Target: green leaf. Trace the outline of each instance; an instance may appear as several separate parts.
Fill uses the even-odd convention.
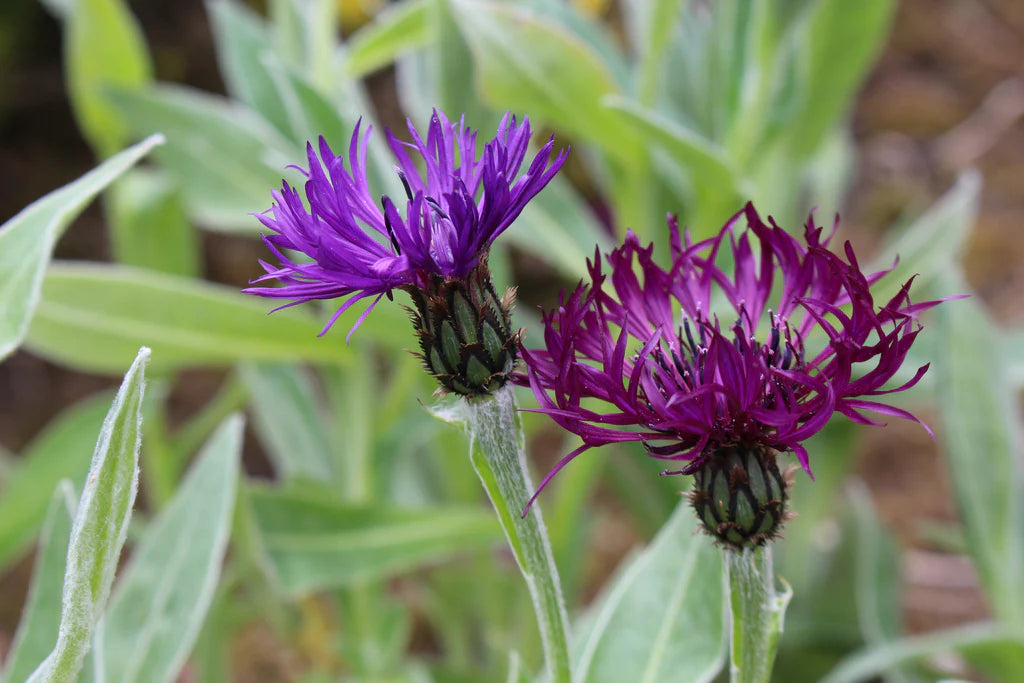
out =
[[[322,136],[336,150],[347,150],[356,121],[349,121],[340,107],[330,101],[301,75],[296,73],[277,59],[267,59],[264,64],[264,69],[268,77],[272,79],[284,105],[287,117],[288,127],[287,131],[292,139],[301,143],[310,141],[314,143]],[[379,172],[373,165],[377,158],[372,154],[367,155],[368,172]]]
[[[734,159],[744,167],[758,162],[772,138],[773,127],[777,132],[779,124],[787,119],[779,113],[791,115],[797,65],[792,45],[776,54],[776,31],[771,8],[773,3],[727,2],[717,5],[724,10],[716,16],[716,35],[711,43],[718,76],[723,82],[722,105],[727,117],[727,131],[724,142]]]
[[[688,171],[695,183],[702,187],[717,188],[719,192],[726,192],[731,200],[739,193],[738,180],[725,151],[712,141],[676,122],[670,121],[661,115],[626,98],[614,96],[603,99],[605,106],[622,113],[624,120],[629,122],[646,140],[649,145],[661,147],[674,157],[679,165]]]
[[[102,637],[108,680],[125,682],[154,683],[175,681],[193,646],[213,597],[228,540],[234,504],[242,441],[243,419],[236,415],[224,422],[206,444],[172,500],[147,529],[117,587],[104,618]]]
[[[899,633],[899,560],[892,540],[886,533],[879,520],[867,488],[861,482],[856,482],[848,488],[848,495],[853,505],[853,516],[855,528],[857,601],[861,630],[868,644],[879,644],[895,638]]]
[[[356,31],[347,42],[343,68],[350,78],[358,78],[391,64],[401,54],[425,45],[430,37],[428,18],[430,8],[427,0],[406,0],[403,2],[389,5],[368,24]]]
[[[280,477],[287,479],[301,477],[326,482],[336,478],[332,472],[331,443],[325,429],[321,408],[322,400],[317,394],[309,373],[292,365],[282,364],[245,365],[240,367],[240,376],[249,391],[254,418],[254,426]]]
[[[621,114],[639,135],[641,148],[650,150],[659,167],[645,180],[641,180],[636,188],[625,191],[625,200],[640,197],[642,207],[651,207],[656,200],[642,197],[643,192],[651,193],[658,181],[687,198],[679,205],[669,205],[672,211],[684,210],[683,224],[694,228],[697,240],[706,237],[736,211],[744,197],[750,197],[750,184],[739,177],[725,151],[712,141],[693,130],[631,100],[611,95],[603,100],[606,107]],[[632,226],[644,237],[653,238],[664,233],[664,215],[652,215],[647,218],[634,219]],[[639,176],[630,173],[619,185],[631,179],[635,182]],[[643,229],[647,225],[655,227],[645,234]]]
[[[112,583],[131,514],[137,488],[139,447],[141,440],[141,410],[145,384],[145,367],[151,351],[143,346],[125,377],[101,430],[89,472],[72,527],[65,573],[59,634],[55,648],[29,680],[62,683],[76,680],[90,645],[92,632],[102,613]]]
[[[69,14],[74,0],[40,0],[40,2],[51,15],[57,19],[62,19]]]
[[[654,105],[656,101],[658,85],[662,77],[662,70],[666,64],[665,51],[671,40],[674,28],[683,6],[683,0],[656,0],[652,2],[628,2],[623,5],[623,16],[633,51],[639,55],[637,70],[637,95],[641,104],[648,106]]]
[[[320,425],[330,456],[340,499],[350,502],[362,503],[370,501],[374,496],[377,468],[384,470],[384,480],[391,480],[388,461],[374,456],[374,437],[385,430],[374,428],[389,424],[388,417],[393,417],[394,393],[398,385],[407,390],[412,388],[400,379],[409,375],[407,363],[396,362],[391,369],[392,374],[385,386],[378,368],[368,363],[354,363],[347,367],[324,368],[319,374],[327,401],[327,429]],[[416,429],[416,422],[407,412],[403,412],[398,420],[407,434]],[[374,348],[362,348],[360,353],[369,358],[374,353]],[[404,404],[410,397],[407,391],[402,394]],[[366,400],[369,395],[375,395],[375,401]],[[422,419],[424,415],[418,410],[416,415]]]
[[[302,311],[281,311],[269,316],[270,303],[228,287],[131,267],[80,263],[55,263],[47,275],[38,312],[29,333],[28,344],[33,352],[66,365],[93,372],[113,373],[128,349],[144,344],[155,349],[152,372],[163,373],[190,366],[228,366],[242,360],[314,360],[329,363],[346,362],[352,355],[340,334],[317,338],[321,323]]]
[[[485,102],[500,110],[509,109],[526,112],[534,119],[597,144],[614,157],[631,162],[638,157],[637,137],[616,113],[600,105],[604,96],[621,92],[610,71],[590,45],[547,19],[515,7],[477,0],[453,0],[453,15],[475,59],[477,88]]]
[[[260,114],[280,132],[288,134],[288,118],[279,93],[265,66],[265,56],[272,56],[272,42],[263,20],[243,4],[229,0],[212,0],[206,3],[219,64],[229,95],[243,102]]]
[[[848,496],[852,502],[856,549],[854,554],[857,610],[861,633],[868,646],[882,646],[899,638],[901,634],[900,611],[900,562],[894,542],[881,524],[866,486],[858,481],[848,488]],[[886,679],[890,683],[896,683],[907,680],[906,673],[896,670],[889,673]]]
[[[110,96],[135,134],[144,135],[158,129],[166,135],[168,142],[157,157],[178,183],[191,214],[202,226],[215,229],[256,233],[260,223],[249,214],[266,208],[271,203],[270,190],[280,186],[287,164],[295,162],[301,152],[294,143],[287,140],[263,119],[236,102],[179,86],[162,85],[138,92],[115,91]]]
[[[589,562],[589,545],[596,522],[588,514],[588,505],[598,485],[606,464],[606,459],[599,457],[577,458],[573,464],[573,476],[559,478],[553,485],[545,506],[547,527],[554,556],[568,604],[575,604],[580,595],[585,578],[585,571]],[[568,452],[570,448],[565,447],[569,440],[564,440],[561,452]]]
[[[152,67],[142,31],[122,0],[76,0],[69,5],[69,11],[65,16],[65,59],[70,100],[80,127],[92,146],[104,157],[112,154],[127,142],[128,131],[118,111],[106,97],[106,89],[113,87],[124,90],[138,90],[152,79]]]
[[[263,20],[234,0],[215,0],[209,4],[223,69],[231,93],[260,113],[293,143],[303,145],[322,136],[337,149],[346,149],[357,119],[364,119],[363,130],[373,122],[370,107],[358,83],[334,76],[335,51],[333,42],[330,3],[280,3],[273,8],[278,21],[298,21],[304,53],[302,60],[287,59],[270,47],[275,43]],[[391,168],[392,161],[383,154],[381,138],[371,138],[367,158],[368,172],[372,180],[383,181],[392,192],[402,190]],[[325,50],[330,57],[329,87],[318,83],[315,64],[305,69],[303,63],[322,61]],[[270,188],[280,184],[276,181],[264,189],[262,203],[266,204]],[[330,25],[325,29],[316,25],[324,21]]]
[[[1000,681],[1015,681],[1024,669],[1024,633],[1015,631],[1016,638],[1010,635],[960,644],[959,651],[967,661],[970,668],[982,674],[983,680]]]
[[[85,400],[64,411],[47,425],[45,431],[28,445],[6,482],[0,500],[0,567],[4,567],[21,555],[31,543],[42,525],[53,490],[61,480],[67,478],[80,488],[89,467],[89,454],[110,405],[111,395],[104,393]]]
[[[809,610],[827,606],[821,601],[814,601],[809,598],[812,589],[829,592],[838,580],[828,572],[837,563],[832,557],[836,549],[820,541],[831,530],[834,537],[840,521],[840,511],[834,502],[842,496],[842,486],[854,464],[852,454],[857,426],[849,420],[832,420],[818,433],[804,443],[813,460],[814,481],[798,471],[794,485],[789,490],[789,509],[798,515],[800,520],[786,526],[784,542],[779,544],[776,565],[778,574],[785,577],[797,590],[790,611],[791,616],[798,617],[805,605]],[[837,569],[848,569],[842,558]]]
[[[300,595],[323,589],[390,577],[429,563],[435,563],[457,555],[490,547],[501,540],[501,530],[491,514],[482,508],[470,507],[401,508],[360,506],[339,504],[331,495],[318,495],[305,488],[300,493],[254,487],[251,497],[256,519],[269,558],[282,588],[289,594]]]
[[[32,580],[25,606],[0,680],[15,682],[26,680],[51,651],[57,641],[61,612],[60,596],[65,570],[65,563],[76,503],[74,486],[65,480],[59,483],[53,492],[48,506],[34,566]]]
[[[112,187],[110,204],[109,228],[114,258],[119,262],[174,274],[196,277],[200,272],[199,237],[182,208],[181,198],[174,184],[163,174],[135,171],[127,175]]]
[[[839,123],[888,34],[895,7],[893,0],[864,0],[855,4],[843,0],[822,0],[815,4],[803,32],[803,43],[799,61],[806,70],[803,76],[799,109],[789,126],[792,146],[798,153],[807,154],[815,150],[826,134]]]
[[[708,537],[697,533],[697,521],[689,502],[683,500],[647,549],[632,559],[597,599],[576,642],[576,675],[580,681],[644,681],[650,683],[667,680],[711,681],[721,669],[725,660],[725,632],[721,556]]]
[[[284,62],[299,69],[322,92],[332,91],[339,86],[339,47],[337,38],[339,22],[339,3],[326,0],[270,0],[267,7],[273,28],[272,37],[276,48],[275,53]]]
[[[270,0],[265,4],[276,52],[285,61],[296,64],[304,64],[310,50],[310,41],[309,11],[305,11],[311,3],[307,3],[300,0]]]
[[[14,457],[7,449],[0,445],[0,487],[1,489],[10,476],[14,465]]]
[[[1014,385],[1019,387],[1024,385],[1024,328],[1018,328],[1005,332],[1002,339],[1004,351],[1003,352],[1008,364],[1007,370],[1010,380]]]
[[[4,303],[0,311],[0,360],[4,359],[18,347],[25,335],[39,298],[44,274],[54,246],[66,227],[89,202],[98,193],[163,140],[161,136],[154,136],[118,154],[75,181],[47,195],[28,206],[0,227],[0,302]]]
[[[264,58],[264,68],[277,89],[287,114],[289,128],[292,139],[300,143],[311,142],[316,146],[316,141],[323,136],[337,153],[347,150],[356,125],[361,122],[363,134],[374,124],[369,102],[358,82],[346,82],[336,85],[333,99],[319,89],[302,73],[269,54]],[[369,186],[375,195],[401,196],[404,190],[393,167],[394,161],[380,134],[370,136],[367,147],[366,163]]]
[[[432,4],[429,21],[434,48],[425,52],[427,68],[431,73],[429,92],[433,92],[430,108],[438,107],[447,112],[460,112],[477,128],[488,132],[497,129],[502,114],[483,102],[476,89],[465,85],[474,82],[477,66],[471,47],[458,22],[457,14],[460,8],[451,0],[435,0]],[[411,110],[422,115],[422,119],[426,119],[428,110]]]
[[[1020,589],[1024,568],[1024,476],[1019,459],[1022,447],[1019,429],[1019,407],[1016,389],[1005,371],[1006,363],[1001,345],[992,343],[999,333],[978,300],[974,298],[944,303],[938,310],[938,324],[931,334],[937,342],[935,367],[938,383],[937,397],[941,411],[944,449],[970,552],[994,613],[1008,625],[1024,629],[1024,593]],[[940,279],[940,290],[946,292],[968,292],[968,286],[955,270]]]
[[[976,171],[972,170],[962,174],[954,186],[922,215],[901,231],[873,262],[874,269],[890,268],[898,258],[898,264],[878,283],[875,295],[876,301],[888,301],[908,279],[916,275],[914,288],[927,288],[935,283],[936,279],[955,265],[962,256],[968,236],[977,216],[981,187],[981,175]]]
[[[541,259],[572,280],[586,278],[588,274],[586,261],[593,258],[595,247],[604,253],[613,247],[611,238],[598,222],[596,217],[576,191],[563,179],[556,177],[527,206],[512,228],[504,236],[509,242]]]
[[[1000,654],[1013,659],[1018,663],[1024,662],[1024,634],[995,624],[981,623],[900,640],[881,647],[874,647],[847,657],[827,676],[821,679],[821,683],[851,683],[876,680],[878,676],[901,664],[925,659],[953,651],[968,653],[984,650],[1000,650]],[[1017,668],[1012,670],[1015,676],[1021,670]],[[1013,680],[1009,678],[992,680]]]
[[[557,25],[589,47],[613,76],[614,80],[623,88],[632,84],[632,75],[621,46],[622,42],[615,30],[611,28],[611,22],[603,21],[600,12],[575,3],[568,3],[561,0],[518,0],[516,4],[547,21]]]
[[[232,414],[245,408],[248,404],[249,394],[235,373],[230,373],[219,387],[216,394],[211,398],[198,410],[190,415],[177,432],[173,440],[174,457],[179,460],[187,458],[198,449],[220,424]]]

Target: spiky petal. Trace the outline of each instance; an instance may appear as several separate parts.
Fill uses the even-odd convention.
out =
[[[409,122],[410,142],[403,142],[388,130],[387,140],[407,196],[375,198],[367,182],[366,155],[371,128],[355,127],[346,157],[336,154],[321,136],[318,146],[307,145],[308,168],[300,169],[307,179],[301,191],[285,182],[281,190],[272,193],[273,206],[257,217],[270,232],[263,240],[278,264],[262,263],[266,273],[254,281],[247,293],[291,301],[285,307],[318,299],[343,300],[320,334],[325,333],[341,313],[363,298],[375,299],[363,316],[385,295],[390,297],[395,289],[428,289],[434,281],[463,281],[483,262],[493,240],[511,225],[532,198],[548,184],[565,161],[567,149],[550,161],[553,138],[543,145],[522,174],[532,132],[527,117],[520,124],[512,114],[505,114],[493,139],[477,154],[477,132],[435,110],[424,139]],[[291,252],[303,253],[309,260],[294,257]],[[281,286],[263,285],[274,280]]]
[[[836,411],[859,423],[875,424],[868,411],[916,420],[909,412],[881,403],[876,397],[915,385],[929,367],[925,365],[902,387],[884,388],[899,370],[921,328],[916,314],[940,302],[910,303],[908,281],[890,301],[876,307],[870,288],[888,270],[864,275],[848,242],[844,258],[828,249],[830,238],[810,217],[801,242],[770,220],[766,223],[749,203],[713,237],[695,244],[670,216],[671,265],[667,270],[655,262],[651,245],[644,247],[631,231],[622,246],[607,254],[608,273],[598,253],[589,264],[591,283],[581,284],[544,317],[544,347],[524,351],[529,382],[543,412],[584,441],[578,449],[565,457],[543,481],[542,488],[562,467],[587,449],[615,442],[640,441],[654,458],[682,462],[673,473],[695,473],[707,462],[737,448],[746,453],[795,453],[804,469],[811,473],[804,441],[819,431]]]

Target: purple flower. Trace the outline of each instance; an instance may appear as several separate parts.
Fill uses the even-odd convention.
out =
[[[766,224],[749,203],[714,237],[694,244],[671,217],[671,266],[665,270],[654,261],[652,246],[643,247],[631,231],[623,245],[607,255],[609,273],[604,272],[599,253],[589,265],[592,284],[581,284],[544,318],[544,348],[523,351],[530,384],[543,412],[581,438],[584,444],[563,458],[543,480],[541,488],[566,464],[589,448],[615,442],[640,441],[652,457],[684,463],[675,473],[697,474],[718,471],[739,467],[745,480],[751,471],[764,500],[750,500],[754,518],[761,503],[778,503],[759,518],[746,520],[757,543],[772,535],[783,516],[785,488],[774,462],[776,452],[794,452],[808,474],[811,466],[803,442],[820,430],[836,411],[859,423],[878,424],[868,412],[917,420],[907,411],[879,402],[876,397],[913,387],[928,370],[925,364],[901,387],[882,389],[898,371],[921,328],[916,314],[940,302],[910,303],[908,281],[892,299],[877,308],[869,289],[886,271],[863,275],[849,242],[845,246],[845,259],[826,248],[830,240],[810,217],[802,243],[770,221]],[[733,505],[744,515],[744,501],[725,494],[725,506]]]
[[[285,182],[282,189],[272,193],[273,206],[256,217],[273,233],[262,237],[279,265],[260,262],[266,272],[253,284],[276,280],[284,286],[262,286],[245,289],[248,293],[291,301],[278,309],[317,299],[345,299],[320,333],[325,334],[341,313],[363,298],[376,297],[352,328],[350,336],[383,295],[391,296],[394,289],[428,290],[431,280],[452,281],[465,280],[486,258],[491,242],[512,224],[529,201],[554,177],[567,156],[564,150],[549,164],[552,138],[535,155],[527,170],[517,177],[527,153],[531,132],[527,117],[521,123],[506,113],[495,136],[477,157],[476,132],[467,128],[461,118],[456,125],[435,109],[424,140],[409,122],[412,143],[403,142],[387,131],[387,139],[405,190],[404,204],[384,195],[379,203],[367,184],[366,153],[371,127],[362,136],[358,124],[350,141],[347,159],[334,153],[321,136],[318,149],[307,143],[308,170],[299,168],[307,177],[303,193]],[[287,250],[303,253],[312,261],[296,260]]]

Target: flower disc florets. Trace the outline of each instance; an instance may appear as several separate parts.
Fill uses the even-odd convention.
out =
[[[867,398],[910,388],[925,374],[927,364],[901,387],[882,389],[901,366],[920,329],[916,313],[939,302],[910,304],[908,281],[892,299],[876,309],[870,286],[888,271],[864,275],[848,242],[844,259],[827,248],[830,238],[809,218],[802,243],[769,220],[766,224],[749,203],[714,237],[694,244],[671,217],[671,265],[666,269],[654,262],[652,246],[643,247],[634,234],[606,257],[610,272],[606,274],[599,253],[589,265],[591,284],[582,284],[544,317],[544,348],[525,350],[529,381],[544,413],[583,439],[583,445],[562,459],[541,485],[584,450],[612,442],[640,441],[652,457],[685,463],[672,473],[697,473],[708,461],[738,449],[751,454],[794,452],[808,474],[811,466],[802,442],[819,431],[836,411],[859,423],[876,424],[865,411],[917,420],[909,412]]]
[[[362,135],[358,124],[350,141],[347,159],[334,153],[322,137],[317,148],[307,144],[308,169],[300,169],[307,178],[302,192],[285,182],[281,190],[273,192],[273,206],[257,218],[272,232],[262,238],[279,264],[261,263],[267,273],[253,283],[275,280],[282,286],[250,287],[246,292],[291,301],[280,308],[319,299],[344,299],[321,333],[325,334],[341,313],[362,298],[376,297],[352,328],[353,332],[381,298],[399,288],[411,292],[415,301],[434,296],[442,290],[471,287],[473,282],[493,292],[485,260],[492,241],[511,225],[528,203],[556,175],[567,155],[564,150],[551,162],[552,138],[540,149],[525,172],[520,174],[531,136],[529,121],[505,114],[494,137],[477,155],[476,132],[434,111],[425,141],[410,123],[411,142],[402,142],[388,131],[387,140],[406,194],[402,198],[382,197],[379,203],[367,184],[366,157],[370,128]],[[290,251],[302,253],[311,260],[295,259]],[[497,317],[507,322],[507,310]],[[498,325],[511,336],[510,327]]]

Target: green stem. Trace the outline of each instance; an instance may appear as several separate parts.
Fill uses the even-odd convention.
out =
[[[785,610],[792,593],[787,586],[784,593],[776,594],[771,546],[746,550],[739,552],[729,549],[723,551],[729,586],[729,600],[731,615],[731,683],[769,683],[779,637],[782,631]]]
[[[522,514],[533,492],[533,486],[527,473],[522,431],[512,386],[507,385],[491,395],[463,402],[467,408],[467,429],[471,438],[470,454],[473,466],[492,502],[532,598],[550,679],[554,683],[568,683],[572,681],[568,648],[568,621],[558,573],[539,506],[535,504],[524,518]]]

